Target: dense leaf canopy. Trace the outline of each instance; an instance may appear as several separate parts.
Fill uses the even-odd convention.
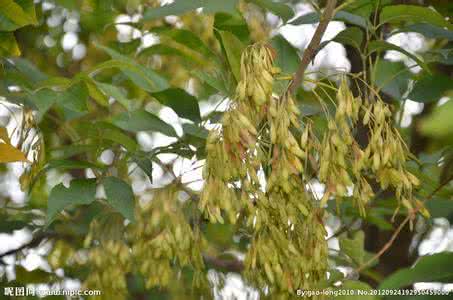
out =
[[[226,299],[232,294],[241,299],[293,299],[303,291],[337,292],[337,299],[409,299],[397,289],[426,287],[422,283],[442,283],[427,286],[440,290],[453,281],[453,266],[450,223],[453,219],[453,9],[452,1],[336,0],[177,0],[173,1],[63,0],[0,0],[0,240],[10,241],[0,246],[0,281],[2,286],[64,287],[67,282],[75,282],[79,289],[100,290],[102,299]],[[341,291],[373,291],[374,295],[356,296]],[[41,257],[39,266],[29,266],[32,255]],[[319,293],[309,295],[306,299],[331,299]],[[451,298],[428,294],[420,299]]]

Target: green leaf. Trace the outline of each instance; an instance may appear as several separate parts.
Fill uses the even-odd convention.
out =
[[[161,36],[167,37],[171,39],[176,42],[185,46],[189,49],[193,51],[197,52],[203,57],[209,57],[213,59],[217,59],[217,58],[210,48],[194,33],[191,31],[183,29],[177,29],[173,28],[169,29],[168,27],[161,27],[157,28],[153,28],[151,31]]]
[[[203,82],[207,84],[215,89],[224,95],[229,95],[229,93],[226,81],[222,78],[222,74],[219,72],[215,72],[209,73],[197,70],[195,70],[191,72],[191,73]]]
[[[400,52],[404,54],[413,60],[421,67],[427,71],[429,73],[431,73],[427,65],[421,60],[418,57],[395,45],[384,41],[373,41],[369,43],[368,50],[368,54],[370,54],[377,51],[385,51],[392,50]]]
[[[197,149],[197,156],[203,155],[205,150],[206,141],[209,132],[204,128],[199,126],[196,126],[192,124],[184,124],[182,125],[184,134],[182,138],[183,141],[190,145],[194,145]]]
[[[449,220],[453,220],[453,200],[449,199],[438,198],[434,198],[429,201],[426,202],[426,207],[428,210],[432,218],[446,218]]]
[[[115,86],[105,83],[97,82],[96,80],[96,85],[100,88],[103,93],[109,96],[114,98],[117,102],[124,106],[127,110],[131,110],[133,107],[133,101],[130,99],[128,99],[121,89],[120,87]]]
[[[197,98],[189,94],[182,89],[176,88],[172,88],[159,92],[150,94],[155,98],[162,104],[167,106],[173,109],[177,113],[179,117],[185,118],[191,120],[195,122],[200,122],[201,120],[200,111]]]
[[[453,89],[453,79],[444,75],[437,74],[433,75],[426,75],[416,81],[414,86],[411,92],[408,97],[410,99],[417,102],[426,103],[438,101],[446,92]]]
[[[374,83],[379,89],[381,91],[388,95],[397,100],[401,100],[403,96],[407,90],[412,74],[405,64],[401,62],[394,62],[382,59],[379,59],[376,64],[373,74],[373,79]]]
[[[37,89],[49,88],[50,89],[55,87],[64,88],[64,89],[70,86],[72,82],[71,80],[65,77],[50,77],[50,78],[46,75],[42,73],[44,77],[44,79],[39,79],[35,87]],[[31,76],[35,78],[35,75]],[[35,68],[37,67],[32,66]],[[35,69],[38,71],[40,70]],[[31,80],[35,81],[34,79]],[[26,71],[29,72],[29,70]]]
[[[332,20],[345,22],[345,23],[358,26],[366,29],[369,25],[367,20],[363,17],[349,12],[343,11],[338,11]],[[288,23],[294,25],[313,24],[320,22],[320,15],[316,12],[312,12],[301,16]]]
[[[119,53],[125,55],[132,55],[136,53],[140,46],[142,42],[142,38],[135,38],[128,42],[123,42],[115,41],[108,43],[108,46],[112,49],[113,49]]]
[[[52,169],[57,169],[62,171],[80,169],[90,169],[88,168],[102,170],[104,169],[104,167],[90,162],[84,161],[73,160],[61,159],[56,159],[48,162],[36,175],[33,179],[30,185],[30,191],[36,182],[42,174]]]
[[[348,45],[354,47],[360,51],[361,49],[361,45],[363,41],[363,34],[362,30],[356,27],[349,27],[337,34],[333,39],[322,42],[318,48],[317,51],[319,51],[332,41],[340,43],[344,45]]]
[[[89,92],[87,87],[83,81],[79,81],[72,85],[67,89],[63,92],[59,98],[58,103],[59,104],[68,109],[78,112],[82,112],[87,111],[87,101]]]
[[[182,125],[183,129],[185,135],[190,135],[198,138],[204,140],[206,140],[210,131],[207,130],[203,127],[193,125],[193,124],[186,123]]]
[[[215,30],[226,31],[230,32],[236,36],[239,40],[245,44],[248,44],[250,40],[250,34],[248,26],[246,21],[242,15],[234,15],[223,13],[216,13],[214,20],[214,24],[213,26]]]
[[[105,191],[107,197],[107,201],[113,208],[124,216],[124,217],[133,222],[135,219],[134,213],[135,201],[134,195],[132,189],[129,184],[118,178],[114,177],[105,177],[102,181]]]
[[[94,153],[99,147],[99,145],[95,144],[88,145],[82,144],[69,144],[71,145],[67,145],[50,149],[50,157],[55,160],[56,159],[67,159],[82,153],[85,153],[93,151]]]
[[[96,179],[75,179],[71,181],[69,188],[67,188],[62,184],[57,185],[52,189],[50,193],[48,202],[47,219],[49,224],[53,221],[56,215],[66,208],[71,205],[80,205],[89,204],[95,200],[96,188]]]
[[[52,105],[56,103],[59,97],[59,93],[49,89],[41,89],[33,93],[29,93],[28,96],[28,100],[35,105],[38,111],[38,121],[41,121],[43,117],[46,113],[52,106]]]
[[[281,17],[282,19],[285,23],[294,16],[294,12],[288,5],[270,0],[248,0],[248,1],[253,3],[272,13],[277,16]]]
[[[390,231],[394,228],[393,227],[388,221],[388,217],[381,213],[379,213],[373,212],[375,213],[371,213],[367,214],[366,219],[366,220],[368,223],[376,225],[380,230],[386,231]]]
[[[129,152],[135,152],[138,148],[136,141],[123,132],[121,129],[109,123],[103,122],[97,122],[93,124],[90,124],[90,128],[86,130],[89,136],[93,137],[99,140],[108,140],[121,145],[125,147]]]
[[[184,63],[190,62],[188,63],[196,64],[197,60],[194,56],[184,52],[180,50],[170,46],[162,44],[158,44],[144,49],[137,55],[141,57],[143,56],[164,55],[179,57],[183,59],[184,59]]]
[[[351,27],[342,31],[336,35],[333,39],[333,41],[346,45],[349,45],[356,48],[360,50],[361,49],[361,45],[363,41],[363,31],[360,29],[356,27]]]
[[[365,18],[359,15],[350,12],[344,11],[340,11],[332,18],[336,21],[340,21],[344,22],[348,24],[355,25],[361,27],[365,29],[370,26],[369,25],[369,21]]]
[[[142,109],[131,112],[127,112],[117,115],[112,119],[112,123],[124,130],[132,132],[146,131],[150,131],[159,132],[168,136],[173,137],[178,137],[173,127],[163,121],[159,118],[153,114],[145,110]]]
[[[151,183],[153,182],[152,170],[153,170],[152,158],[148,154],[143,152],[140,152],[135,154],[132,158],[132,159],[138,166],[148,177]]]
[[[97,169],[103,169],[103,167],[86,161],[70,160],[51,160],[53,161],[49,161],[45,168],[46,171],[52,169],[58,169],[63,171],[67,170],[82,169],[92,168]]]
[[[33,63],[26,59],[22,58],[13,58],[9,59],[12,63],[15,69],[19,71],[22,74],[30,81],[34,84],[48,79],[48,76],[37,68]]]
[[[446,65],[453,65],[453,49],[437,49],[435,50],[427,51],[425,54],[425,61],[430,62],[434,62]]]
[[[199,0],[177,0],[170,4],[155,8],[149,8],[145,10],[143,18],[144,21],[149,21],[164,17],[170,15],[181,15],[196,9],[202,7],[204,8],[203,13],[209,13],[222,12],[235,13],[238,0],[225,0],[221,1]]]
[[[203,13],[211,14],[214,13],[226,13],[234,15],[238,14],[237,13],[237,6],[239,2],[239,0],[230,0],[220,1],[204,0],[204,6]]]
[[[319,288],[326,288],[331,287],[336,283],[339,281],[343,280],[345,276],[344,273],[343,273],[337,269],[329,269],[329,277],[328,279],[324,279],[319,282]]]
[[[440,14],[434,10],[430,8],[421,6],[409,5],[392,5],[386,6],[381,11],[379,20],[381,24],[388,23],[396,23],[404,21],[408,21],[412,23],[423,23],[421,22],[429,23],[436,26],[442,27],[453,28],[451,24]]]
[[[229,65],[233,74],[237,81],[241,80],[240,79],[240,62],[242,53],[245,47],[239,39],[234,35],[230,32],[226,31],[218,31],[222,42],[222,46],[226,55]]]
[[[2,0],[0,3],[0,31],[13,31],[21,27],[32,24],[37,26],[37,21],[35,12],[34,1],[32,0]]]
[[[198,8],[203,6],[203,0],[188,0],[180,1],[182,0],[177,0],[170,4],[154,8],[147,8],[144,13],[143,18],[144,21],[149,21],[161,18],[166,16],[173,15],[181,15]]]
[[[87,112],[80,112],[73,110],[67,108],[63,106],[56,106],[55,108],[58,113],[61,114],[62,118],[66,121],[68,122],[72,121],[76,119],[79,119],[87,115]]]
[[[342,236],[339,240],[340,247],[341,251],[353,260],[355,264],[360,265],[364,263],[370,258],[370,254],[364,250],[364,241],[365,237],[363,231],[357,231],[352,239]]]
[[[21,52],[17,44],[14,34],[9,32],[0,32],[0,57],[19,56],[21,55]]]
[[[277,54],[275,62],[276,66],[280,68],[284,74],[292,74],[296,72],[300,63],[300,58],[297,49],[290,44],[282,35],[277,35],[271,39],[271,44]]]
[[[423,133],[427,135],[432,136],[439,138],[444,138],[453,136],[453,101],[449,101],[440,107],[436,107],[432,113],[422,121],[421,128]]]
[[[109,106],[108,98],[99,88],[96,83],[91,77],[86,76],[82,79],[85,83],[88,90],[89,96],[95,100],[98,104],[102,106],[107,107]]]
[[[16,264],[15,271],[16,280],[24,285],[33,284],[43,283],[47,283],[53,279],[55,275],[52,273],[50,273],[40,269],[36,269],[29,271],[23,267]]]
[[[367,291],[371,294],[372,290],[373,290],[371,286],[364,282],[351,280],[347,280],[341,283],[343,284],[337,288],[340,291],[350,291],[355,290],[355,292],[353,296],[351,292],[349,293],[344,294],[344,292],[335,297],[335,299],[340,300],[358,300],[356,299],[365,300],[378,300],[380,299],[376,296],[370,295],[361,295],[360,296],[359,291]]]
[[[188,56],[180,50],[170,46],[162,44],[158,44],[150,46],[144,49],[138,53],[138,56],[143,56],[162,55],[168,55],[179,56],[183,58],[187,58]]]
[[[133,82],[138,86],[145,90],[149,92],[155,92],[163,90],[168,88],[168,84],[167,80],[152,70],[151,68],[143,66],[139,64],[132,59],[119,53],[112,49],[98,44],[95,44],[98,48],[106,52],[116,61],[116,65],[111,65],[110,67],[116,67],[120,68],[125,75]],[[102,65],[100,66],[104,67],[109,67],[109,63],[106,66]]]
[[[381,6],[392,0],[380,0],[379,2],[374,0],[356,0],[351,2],[350,3],[350,4],[346,6],[345,10],[349,12],[363,17],[367,19],[369,19],[371,14],[376,8],[376,4],[381,5]]]
[[[422,256],[415,265],[414,267],[402,269],[394,273],[388,277],[380,284],[379,289],[394,289],[407,286],[417,282],[438,282],[449,283],[453,281],[453,270],[451,266],[453,259],[453,252],[444,252],[437,254]]]
[[[41,169],[39,171],[32,179],[30,184],[29,191],[32,191],[34,186],[39,178],[46,172],[52,169],[56,169],[64,171],[66,170],[83,169],[90,169],[88,168],[94,169],[103,170],[104,166],[91,163],[92,162],[74,160],[60,159],[56,159],[50,161]]]
[[[296,25],[314,24],[319,22],[320,18],[319,14],[316,12],[311,12],[300,16],[293,20],[288,23],[292,25]]]
[[[22,220],[8,220],[8,216],[4,214],[0,215],[2,221],[0,223],[0,233],[5,233],[10,234],[14,232],[15,230],[19,230],[29,226],[29,223]]]
[[[421,34],[428,38],[436,39],[437,38],[444,38],[449,40],[453,40],[453,32],[452,30],[448,30],[428,23],[419,23],[410,25],[407,26],[399,29],[395,31],[392,35],[397,33],[404,32],[416,32]]]

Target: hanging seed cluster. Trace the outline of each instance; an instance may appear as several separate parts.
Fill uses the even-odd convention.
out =
[[[273,75],[278,71],[273,65],[273,54],[270,48],[261,44],[257,44],[247,47],[241,58],[241,79],[237,86],[235,98],[229,110],[224,114],[221,130],[216,130],[210,133],[207,143],[207,157],[203,175],[207,182],[202,194],[199,206],[205,213],[211,222],[224,222],[221,211],[225,212],[230,222],[235,223],[238,214],[244,206],[250,204],[249,198],[252,191],[256,192],[252,196],[256,198],[259,191],[259,179],[257,174],[265,157],[264,151],[260,147],[257,139],[260,137],[258,127],[264,122],[269,101],[272,97]],[[237,181],[242,184],[241,192],[234,188]]]
[[[274,56],[272,50],[264,44],[256,44],[247,48],[241,57],[241,79],[238,83],[236,94],[229,109],[224,115],[221,128],[210,133],[207,144],[207,159],[204,171],[206,184],[201,196],[200,208],[212,222],[224,222],[223,216],[227,216],[230,222],[235,223],[239,215],[243,216],[247,226],[252,231],[252,242],[245,260],[246,277],[262,286],[277,286],[279,291],[292,291],[298,287],[308,287],[326,276],[327,262],[327,247],[325,239],[326,234],[322,220],[322,211],[315,209],[311,195],[306,191],[302,178],[305,163],[310,146],[309,139],[310,129],[308,125],[298,139],[291,129],[301,130],[299,118],[300,112],[290,95],[280,99],[272,96],[274,76],[279,71],[273,65]],[[305,143],[300,143],[305,138]]]
[[[255,223],[253,240],[246,259],[247,275],[262,284],[270,283],[275,286],[281,291],[292,291],[298,287],[303,288],[313,288],[318,281],[325,279],[327,268],[327,245],[325,240],[326,232],[322,221],[323,211],[315,207],[311,194],[305,190],[305,185],[302,179],[305,171],[304,167],[310,148],[308,138],[311,128],[307,126],[301,135],[299,143],[290,129],[300,127],[298,117],[300,113],[291,96],[287,94],[282,99],[271,99],[269,106],[267,118],[271,148],[271,159],[267,162],[269,169],[265,195],[259,198],[255,206],[255,210],[252,216]]]
[[[179,270],[184,267],[189,266],[195,270],[194,281],[202,280],[200,270],[203,269],[203,263],[201,255],[201,247],[205,244],[202,238],[198,232],[192,230],[191,226],[187,223],[183,213],[181,203],[178,199],[176,190],[167,188],[158,191],[148,205],[145,206],[138,215],[137,224],[131,228],[128,234],[132,245],[131,252],[137,262],[141,263],[136,267],[145,279],[145,283],[147,288],[158,286],[164,287],[169,285],[177,277],[174,270]],[[198,285],[201,282],[193,282]]]
[[[422,205],[411,195],[419,180],[405,169],[408,150],[398,132],[391,125],[391,113],[387,105],[378,99],[366,104],[358,97],[353,96],[344,78],[338,90],[335,116],[326,113],[329,128],[319,140],[309,119],[302,121],[301,114],[291,94],[287,93],[280,97],[273,96],[274,77],[279,71],[274,66],[274,53],[267,45],[259,43],[246,48],[241,59],[241,77],[230,105],[218,128],[210,132],[207,141],[207,157],[203,172],[205,184],[198,203],[200,210],[211,223],[242,222],[250,238],[250,244],[244,262],[246,278],[260,287],[271,287],[270,294],[286,300],[297,288],[314,289],[327,277],[328,249],[323,221],[325,204],[330,198],[341,199],[350,196],[361,214],[365,214],[367,205],[374,196],[370,181],[374,181],[383,189],[392,188],[399,202],[409,210]],[[156,192],[150,203],[136,212],[136,223],[127,225],[126,240],[110,238],[102,239],[90,251],[89,260],[94,270],[87,279],[86,286],[109,290],[126,297],[126,276],[128,272],[140,273],[145,279],[146,287],[168,286],[183,266],[195,269],[194,284],[204,284],[202,250],[206,245],[202,235],[187,222],[182,205],[177,196],[177,188],[167,187]],[[355,139],[355,130],[360,125],[368,128],[370,142],[363,149]],[[323,198],[318,201],[310,188],[310,180],[317,180],[327,186]]]
[[[126,243],[120,240],[110,240],[104,242],[90,250],[88,260],[90,264],[90,273],[84,284],[88,289],[102,289],[104,299],[113,299],[112,296],[116,299],[126,299],[128,292],[126,279],[125,275],[131,271],[132,261],[129,248]]]
[[[390,187],[394,189],[397,200],[405,206],[410,211],[414,209],[414,206],[420,206],[421,202],[413,198],[412,193],[414,188],[420,184],[418,178],[405,169],[405,164],[408,159],[409,150],[403,140],[398,131],[393,127],[389,121],[392,115],[391,111],[385,103],[379,100],[364,109],[365,112],[363,120],[363,124],[369,126],[371,134],[369,144],[363,153],[362,160],[363,167],[374,173],[382,189],[386,189]],[[426,211],[424,208],[420,211]]]
[[[338,103],[334,118],[329,118],[328,123],[328,130],[322,141],[320,149],[319,172],[319,177],[320,181],[326,184],[326,191],[321,202],[322,207],[326,203],[330,196],[335,196],[340,198],[348,196],[348,187],[353,186],[354,175],[358,178],[354,193],[354,200],[361,213],[364,213],[366,203],[374,196],[373,191],[367,181],[361,176],[361,172],[364,162],[361,150],[353,135],[353,129],[356,125],[359,119],[359,114],[362,103],[361,98],[354,98],[349,88],[345,79],[342,79],[337,95],[337,99]],[[349,170],[353,170],[352,174]]]
[[[420,206],[420,202],[412,197],[413,188],[419,184],[418,179],[405,168],[409,151],[398,132],[391,124],[391,118],[392,114],[388,106],[382,100],[377,99],[371,103],[365,103],[358,97],[354,98],[344,78],[343,77],[337,96],[338,103],[335,118],[328,120],[328,131],[323,140],[321,149],[319,179],[326,184],[327,188],[323,198],[323,204],[332,196],[339,198],[349,196],[348,188],[353,187],[352,197],[361,214],[364,215],[367,203],[374,197],[374,192],[367,178],[374,178],[379,184],[381,189],[385,190],[391,188],[395,190],[396,199],[411,212],[415,205]],[[353,129],[358,127],[360,121],[369,131],[369,143],[365,149],[361,149],[353,135]]]
[[[272,96],[273,77],[279,72],[273,65],[274,56],[271,50],[264,44],[254,44],[245,50],[241,59],[241,77],[229,110],[224,115],[220,127],[210,133],[207,143],[207,158],[204,170],[205,186],[198,205],[211,222],[223,223],[226,216],[231,224],[243,219],[251,233],[251,244],[245,260],[245,276],[259,285],[276,287],[275,293],[292,291],[296,288],[312,288],[326,277],[328,250],[325,238],[326,232],[323,224],[324,208],[328,199],[350,197],[361,214],[365,214],[367,205],[375,194],[369,181],[373,179],[384,189],[393,188],[399,202],[411,210],[414,204],[420,205],[412,196],[412,192],[418,181],[405,167],[408,151],[401,137],[391,124],[391,113],[387,105],[380,100],[367,104],[358,97],[353,96],[346,79],[342,79],[337,95],[337,104],[335,115],[331,116],[326,112],[329,127],[320,141],[315,134],[310,121],[302,122],[300,112],[291,95],[287,92],[279,98]],[[307,184],[313,178],[326,185],[326,189],[321,201],[316,201]],[[370,133],[368,144],[363,150],[355,139],[357,125],[367,126]]]
[[[177,188],[168,187],[161,190],[156,191],[151,201],[136,211],[136,221],[128,226],[125,233],[126,239],[113,239],[109,236],[98,236],[109,229],[92,226],[91,231],[85,244],[95,244],[90,248],[87,262],[90,267],[90,274],[84,283],[86,287],[92,289],[100,289],[105,292],[102,297],[106,299],[127,299],[128,294],[127,283],[128,273],[143,275],[146,288],[150,289],[154,287],[166,287],[178,278],[178,273],[185,267],[189,267],[194,270],[193,283],[197,287],[206,282],[202,272],[204,266],[200,250],[206,244],[201,235],[188,224],[183,213],[183,203],[178,199]]]

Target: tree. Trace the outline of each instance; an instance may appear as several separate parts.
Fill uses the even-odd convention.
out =
[[[159,1],[61,1],[37,3],[31,0],[7,0],[0,2],[0,100],[6,111],[0,125],[0,173],[5,183],[14,168],[20,169],[20,187],[25,194],[18,200],[11,196],[15,186],[3,185],[0,227],[5,234],[22,229],[29,233],[29,242],[0,254],[0,260],[14,269],[15,278],[1,277],[4,287],[43,283],[51,286],[72,279],[79,281],[82,289],[100,290],[104,299],[220,298],[219,289],[228,272],[240,273],[243,282],[263,298],[290,299],[303,294],[308,299],[330,299],[325,293],[340,293],[340,298],[358,298],[340,291],[381,289],[380,293],[358,297],[369,299],[406,297],[400,293],[387,295],[384,290],[408,288],[419,282],[453,282],[452,254],[446,251],[426,256],[417,249],[441,217],[450,221],[453,214],[452,130],[452,5],[441,1],[395,1],[387,0],[317,1],[229,0],[220,1],[178,0],[162,6]],[[351,71],[326,70],[306,71],[318,53],[331,42],[344,45]],[[297,25],[316,24],[316,30],[302,51],[276,32],[283,25]],[[411,32],[423,37],[424,48],[416,54],[393,43],[391,37]],[[30,270],[22,261],[31,249],[47,249],[43,256],[49,266]],[[413,102],[423,103],[421,113],[407,126],[402,127],[407,106]],[[332,21],[343,22],[346,28],[329,40],[324,35]],[[302,3],[309,4],[312,12],[296,15],[295,10]],[[405,63],[388,59],[391,52],[406,56]],[[208,106],[216,107],[206,114],[200,113]],[[426,299],[443,297],[426,295]]]

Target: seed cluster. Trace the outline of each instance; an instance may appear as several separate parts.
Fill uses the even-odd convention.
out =
[[[325,203],[332,198],[338,200],[350,196],[361,215],[365,215],[367,205],[375,194],[371,182],[376,182],[382,189],[393,188],[399,202],[411,210],[414,204],[421,205],[411,195],[419,180],[404,167],[408,158],[406,145],[391,123],[391,112],[387,105],[379,99],[372,102],[353,96],[346,79],[342,78],[337,94],[335,115],[331,116],[326,112],[328,127],[320,142],[315,133],[309,120],[302,120],[298,107],[289,92],[280,97],[273,97],[272,90],[275,74],[279,73],[273,65],[273,53],[265,44],[255,44],[245,49],[241,61],[241,77],[231,105],[221,122],[221,126],[210,133],[207,143],[207,158],[204,170],[205,186],[198,206],[211,222],[224,222],[225,215],[232,224],[243,219],[251,234],[251,243],[245,259],[245,276],[260,286],[273,286],[272,294],[279,294],[299,288],[312,288],[326,277],[328,251],[323,220]],[[314,179],[326,185],[326,189],[321,201],[316,201],[307,183]],[[356,129],[359,125],[368,127],[369,143],[363,149],[356,140]]]
[[[363,167],[374,173],[382,189],[386,189],[391,186],[394,189],[397,200],[405,206],[410,211],[414,209],[414,203],[419,203],[412,195],[413,189],[420,184],[419,180],[405,168],[405,164],[408,159],[409,150],[396,129],[392,127],[389,121],[392,115],[390,110],[384,102],[378,100],[372,105],[366,108],[364,117],[363,124],[369,126],[371,134],[369,143],[363,154]]]
[[[241,79],[237,86],[235,98],[229,110],[224,114],[221,130],[216,130],[210,133],[207,143],[207,158],[203,174],[206,181],[206,186],[202,193],[199,205],[212,222],[224,222],[220,211],[225,211],[231,223],[235,223],[241,208],[250,204],[249,196],[257,197],[260,183],[257,175],[265,156],[264,152],[259,146],[258,139],[260,135],[257,129],[265,119],[268,102],[272,97],[273,75],[279,71],[273,66],[273,54],[270,48],[262,44],[257,44],[248,47],[243,54],[241,60]],[[241,182],[242,192],[234,191],[237,182]],[[251,191],[256,191],[255,195],[247,195]]]
[[[84,284],[88,288],[98,289],[101,288],[104,292],[103,296],[106,300],[110,297],[114,297],[117,299],[125,299],[128,294],[127,289],[126,274],[131,271],[132,262],[129,249],[126,243],[121,240],[108,240],[91,249],[89,253],[90,273]]]
[[[268,162],[269,166],[266,188],[266,192],[256,203],[254,212],[249,219],[253,218],[255,222],[253,240],[246,259],[247,270],[246,274],[249,279],[257,280],[259,284],[264,285],[268,283],[278,287],[278,291],[292,291],[298,287],[303,288],[313,287],[316,283],[325,278],[327,269],[327,246],[325,238],[326,234],[322,219],[323,211],[315,206],[311,194],[306,191],[302,177],[304,173],[304,165],[309,152],[308,137],[311,129],[307,125],[301,136],[301,141],[307,140],[304,146],[298,142],[291,131],[292,127],[296,129],[300,127],[298,119],[299,111],[289,93],[284,98],[271,100],[267,118],[271,145],[271,158]]]
[[[195,274],[203,268],[203,263],[201,255],[201,247],[205,244],[197,231],[193,231],[191,227],[187,222],[182,210],[181,203],[178,199],[176,190],[167,188],[157,191],[153,199],[142,209],[138,215],[137,224],[131,227],[128,236],[132,245],[131,252],[136,262],[140,262],[140,265],[136,266],[140,273],[144,276],[146,287],[149,288],[157,286],[166,287],[176,277],[174,271],[186,266],[190,266],[195,270]],[[199,280],[199,276],[195,276],[195,280]]]
[[[261,42],[247,47],[241,58],[241,77],[230,105],[218,127],[210,132],[207,141],[207,157],[203,172],[205,183],[198,202],[199,209],[211,223],[242,222],[250,242],[244,262],[246,279],[261,288],[270,287],[270,294],[285,300],[298,288],[313,289],[328,276],[328,251],[325,228],[323,222],[326,202],[333,197],[337,201],[350,196],[359,211],[364,216],[368,204],[375,194],[372,187],[395,190],[396,199],[409,210],[422,204],[411,195],[419,180],[404,167],[408,158],[406,145],[391,123],[391,112],[387,105],[379,99],[372,102],[353,96],[344,77],[338,89],[335,115],[331,117],[326,111],[328,127],[322,138],[318,139],[311,121],[302,118],[301,113],[290,92],[278,97],[273,95],[274,77],[280,71],[273,66],[274,54],[270,47]],[[178,188],[170,186],[156,191],[152,200],[136,212],[136,223],[127,225],[126,239],[103,239],[90,250],[89,260],[95,268],[86,281],[86,285],[113,291],[118,295],[126,295],[126,274],[130,272],[141,273],[148,288],[167,286],[181,269],[188,266],[195,270],[194,283],[200,284],[204,282],[202,251],[207,244],[200,232],[188,223],[177,195]],[[366,126],[370,135],[368,144],[362,148],[356,140],[356,127]],[[312,180],[322,183],[327,187],[321,201],[317,200],[310,186]]]
[[[238,83],[236,93],[230,108],[224,115],[221,128],[211,132],[207,144],[207,157],[204,173],[206,184],[201,196],[200,208],[211,221],[224,222],[222,214],[227,215],[230,222],[235,223],[240,215],[251,232],[252,240],[245,261],[245,274],[248,279],[255,282],[260,286],[276,286],[280,292],[291,291],[298,287],[308,287],[326,276],[327,264],[327,245],[325,239],[326,233],[322,222],[323,212],[315,207],[311,194],[306,191],[302,178],[308,153],[311,148],[309,138],[312,134],[310,125],[306,125],[302,133],[299,117],[300,112],[289,93],[281,98],[273,97],[272,90],[275,75],[279,72],[273,65],[274,56],[272,50],[265,44],[255,44],[246,49],[241,58],[241,79]]]
[[[189,225],[183,213],[183,203],[178,199],[177,188],[169,187],[156,191],[152,200],[136,210],[136,222],[128,225],[125,234],[126,239],[112,239],[110,235],[106,237],[98,236],[101,232],[106,232],[105,228],[100,229],[93,225],[86,244],[95,244],[89,249],[88,262],[91,271],[85,282],[85,287],[105,290],[104,299],[127,299],[128,294],[127,283],[127,275],[132,274],[139,274],[143,277],[146,288],[161,287],[168,287],[172,280],[176,280],[178,273],[185,267],[189,267],[194,270],[193,283],[197,287],[206,281],[201,272],[204,266],[201,254],[201,249],[206,243],[200,234]]]
[[[319,179],[326,184],[327,188],[323,198],[322,205],[332,196],[343,197],[348,196],[348,188],[353,187],[352,197],[361,214],[365,216],[367,203],[374,197],[374,192],[367,178],[372,178],[376,180],[382,190],[390,188],[395,190],[396,199],[410,211],[414,208],[414,203],[420,203],[412,197],[413,188],[419,184],[418,179],[406,169],[405,165],[408,158],[408,149],[398,132],[391,124],[391,118],[392,114],[387,104],[378,98],[371,103],[362,101],[360,97],[354,97],[343,77],[337,96],[338,103],[335,118],[328,121],[328,131],[323,140],[321,149]],[[352,132],[360,122],[366,127],[369,134],[369,141],[365,149],[361,149]]]

